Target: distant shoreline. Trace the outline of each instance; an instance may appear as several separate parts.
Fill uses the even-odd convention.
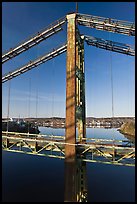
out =
[[[122,125],[123,124],[128,121],[134,121],[135,119],[135,117],[112,117],[114,118],[109,117],[105,118],[101,117],[99,118],[91,117],[87,117],[86,120],[86,127],[89,128],[120,128]],[[29,123],[33,124],[37,126],[47,127],[56,128],[65,128],[66,124],[65,126],[66,121],[65,118],[57,117],[51,117],[49,118],[9,118],[8,120],[13,120],[17,121],[22,120]],[[3,122],[7,121],[7,118],[2,118],[2,122]]]

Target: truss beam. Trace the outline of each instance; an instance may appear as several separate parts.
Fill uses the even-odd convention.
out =
[[[40,57],[33,61],[31,61],[22,67],[17,69],[13,71],[8,73],[2,77],[2,83],[6,82],[7,81],[24,73],[34,68],[43,63],[44,63],[49,60],[65,52],[67,48],[66,44],[64,44],[64,45],[56,49],[52,49],[54,50]]]
[[[15,138],[20,139],[18,138],[22,139],[33,140],[38,139],[40,141],[44,139],[48,139],[58,141],[56,142],[61,142],[65,141],[65,136],[57,135],[59,136],[54,135],[38,134],[25,133],[17,132],[12,132],[2,131],[2,138],[8,138],[6,137],[17,139]],[[92,144],[97,145],[110,146],[113,148],[113,146],[121,147],[125,148],[129,148],[128,147],[125,143],[129,142],[129,147],[134,147],[134,144],[130,143],[130,141],[126,140],[117,140],[109,139],[105,139],[93,138],[87,137],[82,139],[83,142],[81,142],[87,146]],[[76,138],[76,144],[74,145],[81,145],[83,144],[78,144],[80,139]],[[84,153],[83,151],[82,153]],[[86,141],[88,142],[85,142]]]
[[[110,40],[105,40],[103,39],[90,36],[86,36],[86,34],[84,37],[86,42],[87,42],[88,45],[95,46],[99,48],[109,50],[111,51],[120,53],[125,54],[132,56],[135,56],[135,50],[129,45],[117,42],[109,41]]]
[[[114,146],[106,141],[107,142],[103,144],[101,143],[89,143],[91,142],[81,143],[77,142],[76,144],[67,143],[67,145],[71,146],[75,146],[77,152],[77,156],[75,157],[82,157],[84,160],[87,159],[92,162],[106,162],[116,165],[114,164],[127,165],[133,165],[134,167],[135,153],[135,147],[124,147],[121,140],[121,144],[118,144]],[[9,133],[11,132],[4,134],[2,131],[2,146],[3,150],[11,151],[15,151],[18,146],[18,150],[25,151],[24,148],[26,148],[30,151],[38,155],[46,154],[50,152],[54,155],[59,154],[63,156],[65,156],[65,144],[66,146],[65,138],[62,140],[55,138],[54,139],[42,137],[36,137],[26,136],[24,132],[24,137],[20,135],[14,135]],[[65,161],[68,163],[74,162],[72,161]]]
[[[2,63],[3,63],[16,56],[25,51],[38,44],[52,35],[53,35],[63,29],[62,28],[61,26],[66,22],[66,18],[64,17],[61,19],[60,19],[57,21],[49,25],[48,27],[34,35],[29,38],[15,47],[4,53],[3,52],[2,59]]]
[[[94,28],[100,30],[108,31],[111,32],[116,33],[123,34],[131,36],[135,36],[135,24],[132,22],[124,21],[113,19],[102,17],[90,15],[82,14],[77,14],[77,21],[79,25],[88,26],[86,27]]]

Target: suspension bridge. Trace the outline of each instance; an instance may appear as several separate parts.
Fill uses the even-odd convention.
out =
[[[131,36],[135,36],[135,24],[132,22],[125,21],[77,13],[71,13],[53,23],[41,31],[22,42],[18,45],[2,54],[2,64],[26,51],[40,43],[55,34],[62,31],[62,26],[67,23],[67,42],[32,61],[29,62],[21,67],[2,76],[2,83],[4,83],[27,72],[65,52],[67,56],[66,77],[66,119],[65,136],[42,135],[36,134],[2,131],[2,148],[7,151],[44,156],[60,158],[65,160],[65,170],[66,174],[65,181],[65,201],[76,201],[78,202],[87,201],[86,165],[86,162],[99,162],[109,164],[135,166],[135,145],[127,141],[86,138],[86,125],[85,118],[86,120],[85,107],[85,82],[84,59],[84,41],[90,46],[94,46],[109,51],[132,56],[135,56],[135,50],[130,45],[103,39],[94,36],[80,35],[79,26],[84,26],[89,28]],[[78,127],[78,137],[76,137],[76,127]]]

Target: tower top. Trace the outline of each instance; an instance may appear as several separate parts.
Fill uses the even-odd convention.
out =
[[[67,14],[66,18],[67,16],[67,19],[75,18],[76,17],[76,13],[70,13],[72,14]]]

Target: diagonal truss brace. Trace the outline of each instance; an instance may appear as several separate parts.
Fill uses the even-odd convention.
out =
[[[25,51],[38,44],[52,35],[60,31],[61,29],[62,31],[62,27],[61,26],[66,22],[66,18],[64,17],[61,19],[60,19],[57,21],[51,24],[46,28],[34,35],[29,38],[15,47],[10,50],[5,52],[5,53],[2,54],[2,63],[3,63],[16,56]]]
[[[85,34],[84,38],[88,45],[95,46],[99,48],[109,50],[111,51],[120,53],[129,55],[134,56],[135,56],[135,50],[129,45],[117,42],[114,42],[109,40],[105,40],[103,39],[90,36],[86,36]]]
[[[130,158],[135,156],[135,151],[132,151],[122,157],[115,162],[118,162],[124,159],[125,158]]]
[[[27,154],[31,154],[35,155],[46,156],[46,154],[45,153],[49,151],[53,151],[53,153],[52,157],[56,157],[55,152],[57,151],[59,152],[63,155],[57,158],[65,158],[63,157],[64,153],[64,147],[65,143],[64,142],[56,141],[48,141],[43,138],[42,140],[38,138],[37,139],[33,138],[34,139],[31,138],[9,137],[2,136],[2,139],[7,139],[2,142],[3,144],[3,150],[17,152],[23,152]],[[108,163],[116,165],[129,165],[134,166],[134,163],[129,163],[126,159],[132,158],[130,159],[135,159],[135,148],[115,147],[117,151],[116,150],[115,156],[115,160],[113,160],[113,156],[111,155],[111,151],[106,152],[100,148],[100,145],[97,145],[81,144],[80,143],[76,145],[80,157],[82,156],[84,160],[88,160],[90,162],[95,162]],[[106,161],[101,160],[98,158],[94,158],[93,160],[93,152],[95,156],[102,156],[108,160]],[[23,146],[29,149],[31,151],[24,151],[24,149],[22,149]],[[20,150],[15,149],[19,144]],[[130,152],[126,153],[124,153],[123,150],[127,150]],[[103,147],[109,147],[105,145],[103,145]],[[4,144],[8,142],[8,145]],[[110,146],[110,149],[114,147]],[[47,155],[51,157],[51,154]],[[46,142],[48,144],[43,144]],[[123,154],[118,154],[121,152]],[[90,156],[91,154],[92,158],[88,156]],[[44,152],[41,151],[44,150]],[[123,161],[123,162],[120,161],[124,160]],[[73,144],[68,144],[71,145]]]
[[[2,83],[3,83],[11,79],[28,71],[34,68],[43,63],[44,63],[49,60],[65,52],[67,48],[66,44],[64,44],[64,45],[40,57],[33,61],[31,61],[27,64],[22,67],[15,70],[11,72],[10,72],[2,77]]]

